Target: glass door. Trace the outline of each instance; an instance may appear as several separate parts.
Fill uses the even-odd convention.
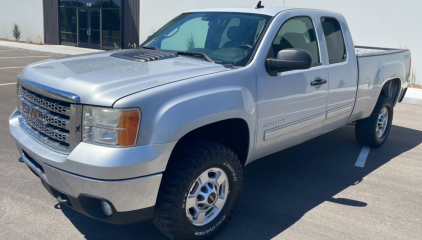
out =
[[[79,22],[79,47],[91,48],[100,49],[101,47],[101,39],[100,34],[101,30],[100,21],[100,9],[88,8],[78,8]]]

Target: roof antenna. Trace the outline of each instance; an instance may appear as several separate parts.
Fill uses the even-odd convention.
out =
[[[261,5],[261,1],[259,1],[255,9],[258,9],[263,8],[265,7]]]

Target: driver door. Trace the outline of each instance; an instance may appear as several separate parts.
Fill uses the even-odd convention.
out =
[[[328,72],[325,66],[321,65],[321,50],[313,19],[309,16],[303,15],[293,16],[290,14],[285,13],[279,15],[274,21],[279,23],[280,28],[276,30],[269,29],[268,35],[274,36],[269,48],[267,58],[275,58],[278,52],[284,49],[293,48],[299,48],[307,51],[311,54],[313,61],[312,68],[304,70],[281,71],[272,76],[261,66],[257,68],[258,74],[258,120],[257,143],[255,157],[259,158],[305,141],[319,135],[320,130],[326,117],[327,102],[328,94],[328,84],[317,85],[315,86],[311,85],[314,81],[323,80],[328,80]]]

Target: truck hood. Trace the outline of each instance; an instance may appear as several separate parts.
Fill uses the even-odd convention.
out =
[[[123,97],[144,90],[173,82],[200,76],[229,70],[221,65],[192,58],[186,57],[177,57],[169,59],[146,62],[138,62],[119,58],[111,57],[112,52],[99,53],[42,61],[27,66],[19,77],[25,80],[33,81],[49,87],[79,95],[81,103],[88,104],[106,106],[112,106],[114,102]]]

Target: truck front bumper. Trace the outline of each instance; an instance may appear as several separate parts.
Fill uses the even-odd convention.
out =
[[[114,162],[112,166],[104,166],[104,162],[92,158],[93,164],[83,166],[75,157],[70,160],[71,155],[66,155],[52,151],[36,141],[20,126],[18,121],[19,113],[15,112],[9,119],[10,130],[16,142],[18,150],[23,161],[39,178],[48,191],[56,198],[66,199],[63,204],[81,213],[99,220],[116,224],[125,224],[148,219],[152,216],[162,177],[161,172],[157,173],[148,168],[143,170],[139,177],[130,176],[121,180],[116,178],[124,173],[121,168],[132,167],[128,165],[120,166]],[[137,154],[132,157],[140,157],[148,155],[148,161],[139,160],[132,168],[138,168],[144,164],[150,165],[157,161],[165,165],[161,159],[165,159],[167,151],[153,151],[149,148],[137,147]],[[107,216],[101,208],[101,201],[105,201],[110,205],[113,212],[111,216]],[[112,179],[97,178],[90,176],[86,176],[87,169],[94,174],[101,173],[101,176],[112,176]],[[86,155],[92,155],[92,151],[97,152],[99,156],[102,152],[93,145],[94,150],[85,153],[81,161],[86,161]],[[80,171],[76,171],[66,169],[66,166],[74,166],[79,163]],[[125,156],[124,149],[117,154],[112,154],[113,159]],[[77,155],[82,155],[87,146],[85,144]],[[110,158],[103,157],[107,164],[111,162]],[[151,152],[157,153],[158,157],[151,156]],[[126,147],[126,152],[134,150]],[[150,175],[144,174],[149,170]],[[118,160],[125,162],[124,158]],[[104,151],[109,150],[106,146]],[[160,147],[166,150],[167,147]]]
[[[65,172],[45,164],[36,160],[30,156],[18,146],[24,163],[40,178],[43,185],[52,196],[64,200],[62,204],[90,217],[103,221],[115,224],[126,224],[151,219],[153,214],[155,202],[162,176],[161,174],[156,174],[151,176],[121,181],[105,181],[90,179]],[[102,209],[101,205],[101,201],[105,201],[110,205],[113,212],[111,216],[107,216]],[[117,211],[116,206],[125,206],[126,209],[134,209],[127,211]]]

